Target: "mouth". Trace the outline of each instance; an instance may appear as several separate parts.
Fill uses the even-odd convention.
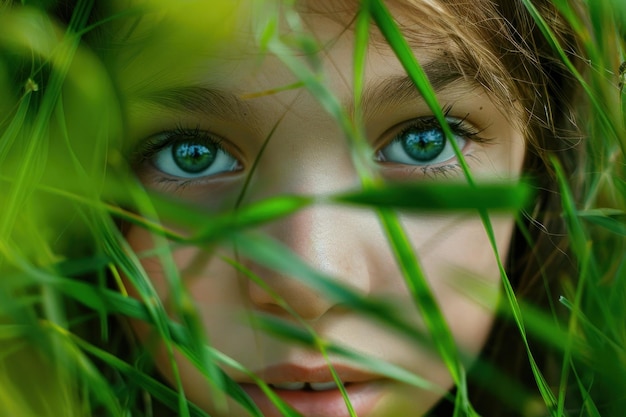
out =
[[[308,391],[319,392],[333,390],[339,388],[335,381],[330,381],[326,382],[286,382],[274,384],[268,384],[276,390],[295,391]],[[346,384],[341,384],[345,387]]]
[[[330,369],[326,365],[314,368],[308,368],[289,364],[285,364],[265,369],[258,373],[279,398],[291,406],[305,417],[350,417],[348,407],[339,387],[333,379]],[[333,367],[347,396],[352,407],[358,416],[368,416],[382,394],[383,380],[378,376],[343,366],[337,365]],[[242,387],[261,410],[265,417],[279,417],[284,416],[267,397],[259,387],[252,383],[240,383]]]

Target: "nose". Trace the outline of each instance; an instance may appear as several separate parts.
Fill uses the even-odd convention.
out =
[[[355,291],[364,295],[370,292],[372,285],[372,277],[367,255],[371,255],[366,238],[375,222],[371,213],[350,208],[334,206],[313,206],[266,227],[265,231],[285,245],[311,267]],[[302,319],[313,322],[318,320],[338,305],[334,299],[311,288],[296,277],[287,275],[255,265],[251,269],[263,280],[264,284],[270,291],[253,282],[247,284],[249,300],[256,309],[279,315],[289,314],[281,304],[280,299]]]
[[[281,194],[317,195],[330,195],[358,187],[360,181],[352,160],[352,154],[336,121],[325,113],[314,98],[303,93],[294,103],[301,111],[288,113],[274,132],[258,164],[247,199],[254,201]],[[310,206],[294,214],[264,226],[262,231],[286,246],[306,264],[357,292],[365,295],[372,291],[372,278],[382,276],[373,269],[380,268],[380,254],[385,246],[385,241],[373,210],[327,204]],[[262,280],[269,291],[251,281],[247,282],[247,295],[253,308],[276,314],[288,314],[273,295],[277,296],[302,318],[309,321],[317,321],[338,306],[335,300],[311,288],[295,276],[267,269],[257,264],[247,264],[248,268]]]

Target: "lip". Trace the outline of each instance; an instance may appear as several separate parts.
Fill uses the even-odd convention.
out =
[[[349,412],[339,389],[337,388],[325,391],[318,391],[302,390],[292,391],[270,387],[275,394],[305,417],[349,417]],[[379,376],[341,365],[332,365],[339,378],[343,382],[351,404],[357,416],[367,416],[375,406],[381,396],[384,380]],[[290,364],[285,364],[265,368],[257,374],[268,384],[277,384],[287,382],[327,382],[333,380],[331,372],[327,365],[316,367],[306,367]],[[276,408],[259,387],[252,383],[240,383],[241,387],[251,398],[261,410],[265,417],[280,417],[284,416]]]

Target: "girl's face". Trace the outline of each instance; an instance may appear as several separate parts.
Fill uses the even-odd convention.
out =
[[[138,153],[136,173],[146,187],[203,208],[209,218],[218,210],[232,208],[250,175],[243,204],[282,194],[323,195],[357,189],[360,184],[347,141],[336,121],[304,87],[286,88],[299,80],[278,57],[258,50],[243,18],[224,8],[224,18],[210,17],[221,39],[202,38],[203,27],[183,24],[140,53],[120,53],[118,60],[121,88],[127,101],[129,128]],[[237,256],[226,244],[205,257],[196,246],[176,248],[172,255],[213,346],[261,377],[274,388],[277,394],[307,417],[349,416],[321,353],[254,329],[252,317],[258,312],[297,322],[270,294],[237,271],[225,259],[236,259],[258,276],[324,339],[359,353],[397,365],[435,384],[440,390],[421,389],[382,377],[338,356],[330,356],[358,416],[423,416],[452,385],[452,377],[436,353],[329,299],[295,280]],[[492,323],[500,282],[496,259],[479,217],[472,213],[401,214],[402,222],[460,349],[473,358],[483,346]],[[346,206],[316,205],[264,226],[259,231],[283,243],[308,264],[367,297],[391,300],[418,329],[426,329],[410,296],[375,212]],[[463,181],[457,158],[397,59],[373,28],[365,74],[363,122],[378,172],[389,181]],[[412,24],[410,40],[415,55],[427,71],[466,160],[476,178],[505,179],[519,175],[524,156],[524,139],[511,112],[496,105],[482,87],[452,70],[453,50],[445,39],[435,42],[419,24]],[[321,46],[314,56],[320,60],[329,88],[348,109],[353,103],[353,68],[354,34],[348,18],[337,12],[331,17],[312,11],[301,14],[304,29],[317,38]],[[214,416],[248,416],[241,407],[231,401],[227,410],[216,408],[206,381],[191,363],[176,353],[177,363],[187,398]],[[149,344],[153,331],[146,323],[133,322],[136,333],[151,348],[160,373],[174,386],[174,372],[163,343]],[[142,257],[142,264],[167,308],[170,295],[164,264],[155,257]],[[268,417],[280,415],[246,374],[223,368],[246,391]],[[137,254],[153,248],[157,240],[143,228],[131,225],[125,237]],[[513,226],[512,216],[492,217],[500,255],[505,258]],[[302,55],[294,59],[310,68],[310,57]]]

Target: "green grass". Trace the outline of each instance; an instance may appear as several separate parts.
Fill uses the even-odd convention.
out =
[[[179,350],[210,382],[211,396],[223,410],[228,396],[257,417],[262,413],[223,369],[234,369],[248,374],[288,417],[300,415],[279,399],[255,374],[212,346],[172,257],[173,249],[192,245],[212,253],[220,243],[232,244],[240,255],[310,286],[330,299],[400,333],[413,342],[437,352],[447,366],[458,389],[444,397],[455,406],[454,416],[475,416],[465,355],[456,345],[400,221],[397,213],[472,210],[479,214],[498,260],[489,213],[525,209],[534,195],[533,182],[483,184],[474,179],[455,142],[455,151],[460,158],[465,183],[415,183],[387,185],[375,171],[359,113],[370,24],[378,27],[449,137],[453,133],[420,65],[382,0],[363,0],[355,21],[354,82],[355,117],[348,113],[325,81],[314,38],[307,34],[295,10],[267,8],[257,37],[262,49],[277,56],[301,81],[284,89],[306,89],[336,121],[350,147],[362,190],[322,196],[279,195],[251,204],[243,204],[243,190],[235,209],[210,216],[196,207],[144,191],[128,173],[120,144],[124,123],[115,86],[103,62],[83,39],[105,22],[142,14],[140,9],[94,22],[87,20],[95,2],[80,0],[66,28],[51,18],[45,8],[55,2],[33,2],[33,8],[0,8],[0,416],[156,416],[162,406],[183,417],[209,415],[187,400],[172,352]],[[531,394],[491,363],[479,361],[472,372],[495,395],[521,409],[540,397],[551,416],[586,416],[621,417],[626,403],[626,245],[626,94],[617,88],[626,39],[626,6],[615,0],[579,2],[552,0],[579,35],[590,61],[590,71],[581,74],[530,0],[523,0],[547,40],[580,85],[589,108],[582,108],[586,155],[575,172],[567,172],[555,158],[551,162],[560,193],[570,261],[577,266],[575,275],[543,278],[563,281],[563,288],[550,308],[540,308],[517,296],[500,261],[504,297],[499,312],[518,329],[536,385]],[[426,333],[417,330],[392,304],[359,295],[330,276],[308,266],[286,246],[255,231],[258,227],[315,205],[355,206],[376,212],[413,299],[426,324]],[[321,337],[252,271],[234,259],[223,258],[243,276],[265,288],[292,317],[292,322],[261,314],[252,321],[262,331],[320,351],[323,355],[338,354],[372,371],[413,386],[440,391],[433,383],[394,365],[353,352]],[[176,383],[169,387],[157,377],[144,349],[124,336],[123,317],[149,322],[166,347]],[[139,261],[149,255],[161,260],[172,295],[168,312]],[[159,242],[151,253],[133,253],[120,230],[121,221],[151,230]],[[558,369],[556,383],[534,359],[538,343],[549,346],[558,362],[549,365]],[[190,236],[165,226],[170,221],[195,227]],[[280,13],[286,13],[291,34],[279,33]],[[128,297],[121,275],[133,285],[139,297]],[[584,189],[570,189],[576,176],[584,176]],[[82,120],[68,122],[79,111]],[[512,387],[513,391],[499,392],[500,386]]]

